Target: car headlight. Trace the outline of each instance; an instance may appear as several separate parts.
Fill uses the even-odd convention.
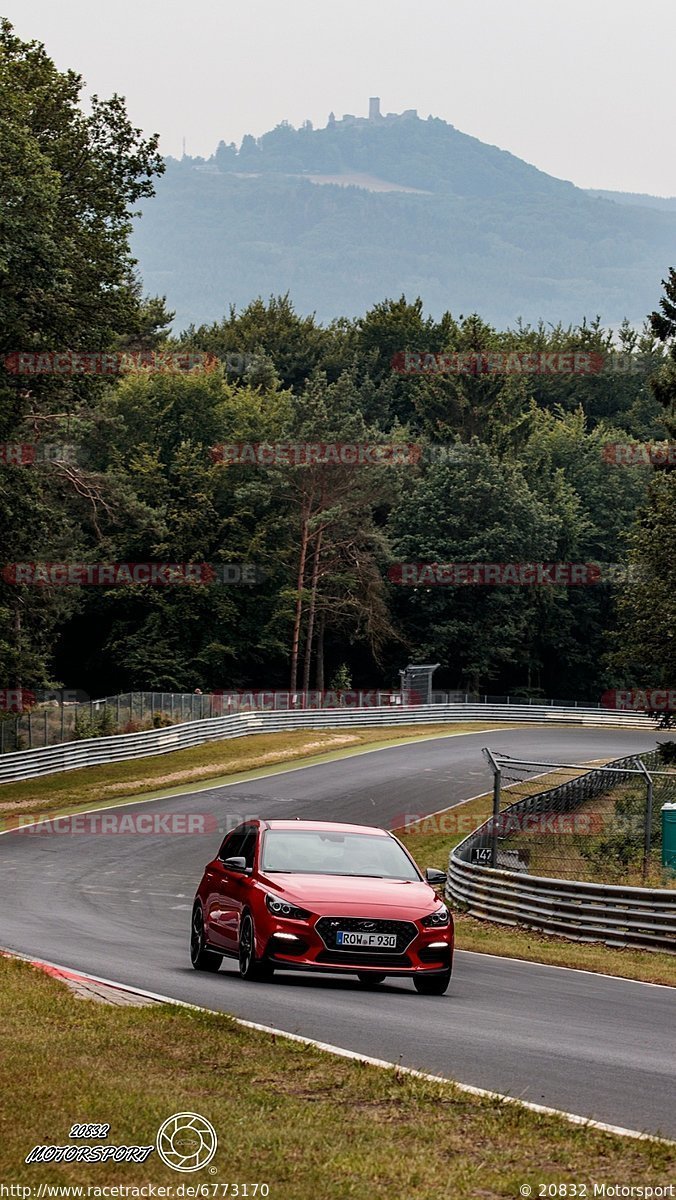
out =
[[[293,919],[302,919],[310,917],[310,912],[301,908],[291,904],[281,898],[267,892],[265,898],[265,902],[268,909],[272,914],[278,917]]]
[[[450,922],[450,916],[447,907],[443,906],[421,919],[421,923],[425,928],[447,926]]]

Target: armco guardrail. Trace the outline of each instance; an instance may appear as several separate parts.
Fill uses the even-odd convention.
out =
[[[203,719],[141,732],[72,741],[42,748],[8,753],[0,757],[0,783],[37,777],[57,772],[162,754],[216,740],[234,738],[260,732],[386,725],[436,724],[459,721],[533,723],[562,723],[654,728],[654,722],[647,715],[603,709],[564,708],[524,705],[457,704],[398,707],[341,708],[297,711],[253,711],[220,717]]]
[[[509,925],[519,924],[582,941],[600,941],[617,946],[630,945],[676,952],[676,891],[668,889],[647,889],[577,882],[551,878],[537,877],[464,863],[451,855],[447,896],[466,905],[470,915]]]
[[[599,941],[618,946],[630,945],[664,950],[676,954],[676,889],[661,889],[601,884],[529,875],[524,872],[490,868],[470,861],[472,849],[488,843],[489,820],[457,846],[450,854],[446,894],[448,899],[463,905],[471,916],[507,925],[519,924],[580,941]],[[563,786],[525,798],[503,811],[502,815],[545,811],[551,803],[552,794],[582,783],[581,800],[613,784],[614,777],[593,771]],[[618,768],[618,779],[622,778],[622,768],[631,765],[634,759],[624,758],[605,765]]]

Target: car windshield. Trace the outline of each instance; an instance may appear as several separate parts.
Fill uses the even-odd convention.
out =
[[[264,834],[262,856],[262,870],[268,872],[303,873],[396,879],[406,881],[419,881],[421,877],[415,866],[395,840],[382,835],[322,830],[305,830],[269,829]]]

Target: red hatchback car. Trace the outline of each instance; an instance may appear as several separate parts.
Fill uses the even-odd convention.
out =
[[[453,925],[451,916],[432,888],[446,879],[442,871],[428,870],[425,878],[398,839],[386,830],[366,826],[313,821],[252,819],[235,828],[223,841],[218,856],[207,865],[193,907],[190,950],[194,969],[217,972],[224,956],[238,958],[240,973],[247,980],[269,979],[275,969],[356,974],[366,986],[382,982],[386,976],[411,977],[418,992],[437,996],[445,993],[452,975]]]

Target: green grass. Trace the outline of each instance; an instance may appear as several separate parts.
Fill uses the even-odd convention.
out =
[[[226,1184],[268,1182],[271,1200],[337,1200],[346,1196],[381,1200],[489,1200],[518,1196],[520,1185],[559,1182],[586,1183],[591,1194],[594,1182],[654,1185],[666,1182],[676,1165],[676,1145],[619,1137],[535,1113],[518,1106],[469,1096],[449,1085],[418,1080],[403,1073],[371,1067],[238,1026],[228,1017],[165,1005],[149,1008],[110,1007],[74,998],[63,985],[21,962],[0,959],[0,1010],[3,1032],[0,1044],[0,1179],[14,1183],[101,1184]],[[171,1171],[153,1154],[145,1165],[23,1164],[34,1144],[67,1144],[69,1127],[78,1121],[110,1122],[110,1144],[151,1144],[162,1121],[179,1111],[197,1111],[214,1124],[220,1145],[210,1169],[185,1177]],[[427,1000],[408,995],[401,1000],[413,1020],[423,1020]]]
[[[645,982],[663,984],[676,988],[676,955],[630,948],[613,948],[601,943],[579,943],[520,927],[498,925],[492,922],[476,920],[463,913],[454,912],[457,949],[486,953],[552,965],[571,967]]]

